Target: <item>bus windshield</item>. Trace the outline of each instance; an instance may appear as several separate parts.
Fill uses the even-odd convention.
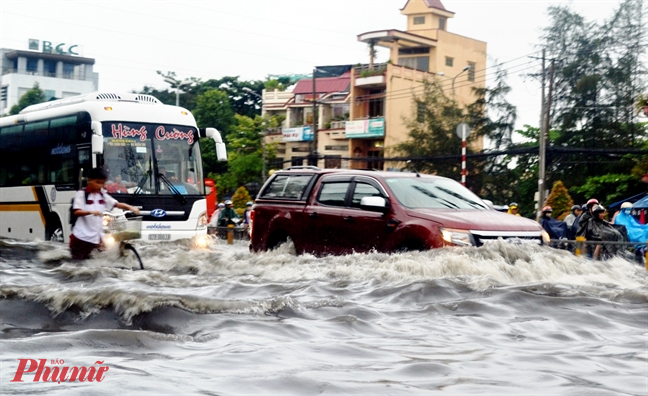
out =
[[[204,195],[203,172],[196,128],[190,126],[147,123],[117,122],[103,122],[104,146],[104,167],[108,174],[106,185],[107,192],[113,194],[132,193],[168,195],[172,194],[191,195]]]

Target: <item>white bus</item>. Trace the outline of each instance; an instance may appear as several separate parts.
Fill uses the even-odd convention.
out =
[[[75,192],[86,185],[88,171],[94,167],[102,167],[108,175],[106,191],[118,200],[140,208],[142,215],[142,239],[150,241],[170,241],[186,238],[205,239],[208,223],[203,170],[198,138],[207,137],[214,140],[218,160],[225,161],[227,156],[220,134],[215,128],[198,129],[193,115],[184,108],[165,105],[152,96],[135,94],[93,93],[29,106],[17,115],[0,118],[0,236],[18,239],[41,239],[68,242],[71,229],[69,222],[71,202]]]

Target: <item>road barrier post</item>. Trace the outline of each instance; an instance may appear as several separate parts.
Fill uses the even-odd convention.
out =
[[[585,240],[586,240],[584,236],[577,236],[576,239],[577,243],[574,252],[575,256],[580,256],[584,245]]]
[[[234,234],[234,226],[233,224],[229,224],[228,226],[227,237],[227,243],[229,244],[233,244]]]

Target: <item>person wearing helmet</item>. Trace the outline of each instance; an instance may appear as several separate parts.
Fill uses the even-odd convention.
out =
[[[598,200],[594,198],[590,198],[586,204],[587,208],[580,217],[578,221],[576,236],[584,236],[586,226],[588,222],[592,217],[591,211],[594,206],[599,204]]]
[[[509,205],[508,214],[510,214],[517,215],[515,216],[520,216],[520,214],[518,212],[519,208],[517,203],[513,202]]]
[[[570,214],[566,216],[564,220],[568,228],[571,228],[576,218],[581,215],[582,211],[582,209],[580,205],[573,205],[571,208],[571,212]]]
[[[225,200],[225,207],[220,211],[218,221],[218,226],[227,226],[230,224],[237,224],[241,220],[233,207],[233,202],[230,200]]]
[[[218,204],[216,209],[213,213],[210,220],[209,226],[212,227],[216,227],[218,224],[219,215],[221,210],[225,208],[225,204],[221,202],[221,203]]]
[[[550,206],[544,206],[542,209],[542,215],[539,221],[544,230],[548,233],[551,239],[563,239],[567,237],[567,228],[565,222],[555,219],[551,217],[553,211]]]
[[[251,221],[250,217],[252,209],[253,204],[254,203],[250,201],[246,203],[246,208],[243,214],[243,222],[244,226],[249,226]]]
[[[604,219],[605,218],[606,210],[602,205],[596,204],[592,206],[591,213],[592,215],[585,228],[585,238],[590,241],[603,241],[620,242],[625,240],[622,233]],[[610,245],[603,244],[599,245],[595,245],[593,248],[587,249],[592,251],[592,258],[595,260],[608,258],[617,253],[619,247],[615,245]]]
[[[631,209],[632,207],[633,206],[631,202],[623,202],[621,206],[619,211],[616,211],[613,216],[610,222],[612,223],[610,224],[616,224],[616,219],[619,213],[625,209]]]

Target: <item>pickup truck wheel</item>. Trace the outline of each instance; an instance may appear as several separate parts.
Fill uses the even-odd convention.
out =
[[[412,251],[422,251],[426,250],[426,246],[421,242],[419,241],[411,240],[409,241],[405,241],[399,245],[399,246],[396,250],[397,253],[407,252]]]
[[[289,237],[287,233],[283,232],[279,232],[272,234],[268,241],[267,245],[266,250],[273,250],[277,248],[281,245],[287,242]]]

